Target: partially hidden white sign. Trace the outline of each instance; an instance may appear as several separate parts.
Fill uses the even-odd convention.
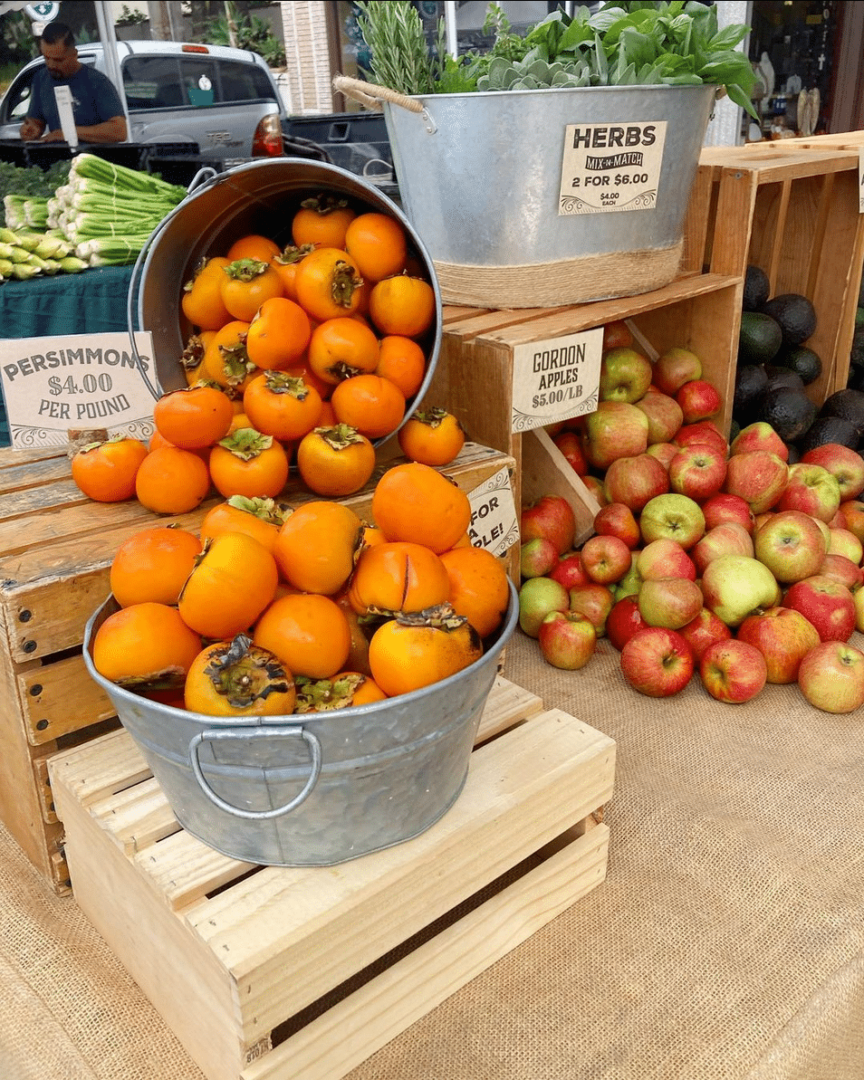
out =
[[[154,399],[142,375],[141,366],[154,384],[152,338],[149,332],[135,333],[135,351],[128,332],[0,340],[0,373],[7,410],[12,449],[64,446],[67,442],[69,430],[105,428],[110,435],[121,433],[146,441],[154,431],[152,418]]]
[[[501,556],[519,540],[518,521],[509,473],[505,467],[469,493],[472,514],[469,529],[469,537],[473,546],[484,548],[496,556]]]

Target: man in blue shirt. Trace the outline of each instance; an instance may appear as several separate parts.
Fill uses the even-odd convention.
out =
[[[72,31],[64,23],[50,22],[40,38],[40,49],[46,66],[38,70],[33,78],[31,99],[27,116],[20,130],[21,140],[64,141],[54,92],[55,86],[68,86],[71,94],[73,114],[79,141],[83,143],[114,143],[127,139],[127,126],[122,104],[116,88],[107,77],[90,66],[80,64]]]

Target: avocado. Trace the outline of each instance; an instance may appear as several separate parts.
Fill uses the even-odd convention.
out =
[[[787,451],[787,465],[797,464],[800,460],[801,456],[801,452],[796,444],[792,443],[785,443]]]
[[[836,443],[851,449],[857,449],[859,442],[859,437],[854,425],[847,420],[837,417],[817,417],[811,426],[800,439],[798,444],[802,454],[828,443]]]
[[[848,388],[838,391],[828,397],[819,411],[819,417],[836,417],[848,421],[856,428],[859,439],[864,437],[864,391]]]
[[[778,389],[785,389],[804,390],[804,383],[800,376],[789,368],[771,365],[765,365],[767,379],[766,394],[769,395]]]
[[[822,361],[816,352],[806,346],[800,345],[781,349],[775,359],[777,364],[790,369],[800,376],[805,386],[815,381],[822,374]]]
[[[733,417],[744,423],[751,423],[765,399],[768,378],[763,365],[746,364],[737,367],[733,404]]]
[[[854,329],[852,344],[850,352],[850,364],[858,366],[864,366],[864,326],[859,326]]]
[[[759,312],[742,312],[739,336],[738,365],[770,363],[776,356],[783,342],[782,330],[778,323],[769,315]]]
[[[770,294],[770,284],[768,276],[760,267],[753,265],[748,265],[745,274],[742,306],[744,311],[757,311],[768,301]]]
[[[847,388],[864,391],[864,366],[851,365],[847,380]]]
[[[788,346],[799,345],[808,339],[816,330],[817,322],[815,310],[810,300],[802,295],[794,293],[787,293],[772,298],[762,306],[762,312],[772,317],[781,327],[783,344]]]
[[[803,389],[780,388],[768,393],[758,418],[770,424],[784,442],[796,442],[808,429],[816,418],[817,407],[807,396]]]

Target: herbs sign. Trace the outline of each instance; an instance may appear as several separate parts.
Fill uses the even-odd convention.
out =
[[[104,428],[111,434],[123,433],[145,440],[153,433],[153,398],[146,385],[126,333],[109,333],[5,340],[0,342],[0,373],[7,408],[12,449],[65,446],[70,429]],[[152,339],[148,331],[135,334],[135,346],[145,371],[152,372]]]
[[[656,203],[667,123],[663,121],[651,123],[627,123],[579,124],[566,126],[559,207],[559,215],[587,214],[654,209]]]
[[[603,336],[603,327],[533,343],[514,346],[512,402],[512,432],[522,432],[594,411],[599,401],[599,383]]]

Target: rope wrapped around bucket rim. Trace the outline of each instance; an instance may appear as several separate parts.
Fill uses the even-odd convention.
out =
[[[419,114],[424,112],[424,106],[414,99],[383,86],[346,76],[336,75],[333,80],[334,89],[375,111],[381,111],[381,103],[385,101]]]

